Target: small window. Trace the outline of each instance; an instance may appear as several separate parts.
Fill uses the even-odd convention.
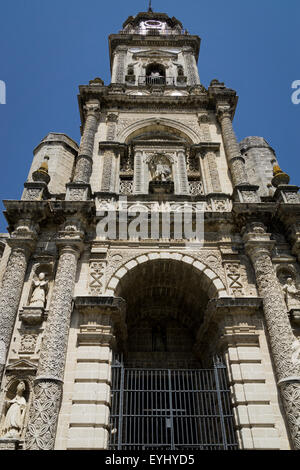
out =
[[[164,85],[166,80],[165,73],[165,68],[164,66],[160,64],[155,63],[153,64],[149,64],[147,68],[146,69],[146,84],[151,84]]]

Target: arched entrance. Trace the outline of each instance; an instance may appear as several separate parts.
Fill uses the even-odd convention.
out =
[[[125,299],[127,307],[126,321],[128,330],[127,346],[115,357],[113,368],[111,421],[112,432],[110,445],[112,449],[140,450],[145,449],[231,449],[236,448],[235,434],[225,367],[213,357],[203,362],[201,357],[197,356],[195,345],[197,338],[197,333],[203,319],[203,314],[210,299],[218,296],[218,283],[212,282],[213,272],[202,272],[187,258],[185,263],[181,260],[162,257],[137,263],[130,270],[121,269],[115,290],[115,296]]]

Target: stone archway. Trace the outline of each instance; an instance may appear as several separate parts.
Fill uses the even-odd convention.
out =
[[[194,362],[193,349],[197,332],[201,324],[209,300],[227,295],[224,284],[212,270],[190,256],[166,252],[164,253],[151,253],[140,256],[128,262],[117,271],[108,284],[107,295],[123,298],[126,302],[127,310],[126,320],[128,332],[127,354],[130,361],[157,368],[163,360],[166,367],[186,367]]]
[[[112,411],[110,415],[110,427],[118,431],[110,435],[110,449],[180,449],[187,445],[191,448],[200,449],[236,449],[237,445],[234,432],[234,423],[229,396],[230,392],[226,374],[226,367],[222,364],[216,365],[214,350],[211,355],[199,356],[198,335],[208,303],[226,292],[223,284],[214,272],[191,256],[164,252],[138,256],[121,267],[109,282],[109,286],[115,297],[124,299],[126,303],[126,321],[128,337],[124,350],[120,347],[114,356],[112,368]],[[217,394],[224,396],[217,401]],[[224,419],[225,413],[227,417],[226,426]],[[222,392],[219,387],[222,382]]]
[[[136,122],[130,122],[128,119],[120,128],[118,136],[118,141],[127,143],[141,135],[150,132],[164,132],[170,136],[176,137],[191,144],[200,143],[199,134],[197,130],[195,122],[192,127],[190,122],[186,123],[177,121],[167,118],[162,118],[152,117],[142,120],[136,120]]]

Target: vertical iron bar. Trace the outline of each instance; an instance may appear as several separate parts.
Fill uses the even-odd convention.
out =
[[[119,406],[119,415],[118,442],[118,450],[122,450],[122,443],[123,423],[123,404],[124,384],[124,367],[122,362],[121,367],[120,387]]]
[[[171,378],[171,370],[168,370],[168,374],[169,390],[169,403],[170,413],[171,431],[171,450],[175,450],[174,432],[173,413],[172,387]]]
[[[228,450],[226,431],[225,423],[223,410],[221,393],[220,386],[218,370],[219,366],[221,368],[219,364],[218,360],[214,362],[214,369],[216,385],[217,396],[219,408],[221,425],[221,429],[223,441],[223,444],[224,450]]]

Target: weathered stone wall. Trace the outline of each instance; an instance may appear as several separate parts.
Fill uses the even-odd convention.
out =
[[[274,188],[272,189],[271,183],[273,175],[273,167],[276,162],[276,155],[273,149],[269,145],[263,137],[247,137],[240,142],[241,153],[244,157],[247,174],[249,178],[249,182],[254,185],[258,185],[259,189],[258,193],[262,196],[270,196],[270,190],[274,192]]]

